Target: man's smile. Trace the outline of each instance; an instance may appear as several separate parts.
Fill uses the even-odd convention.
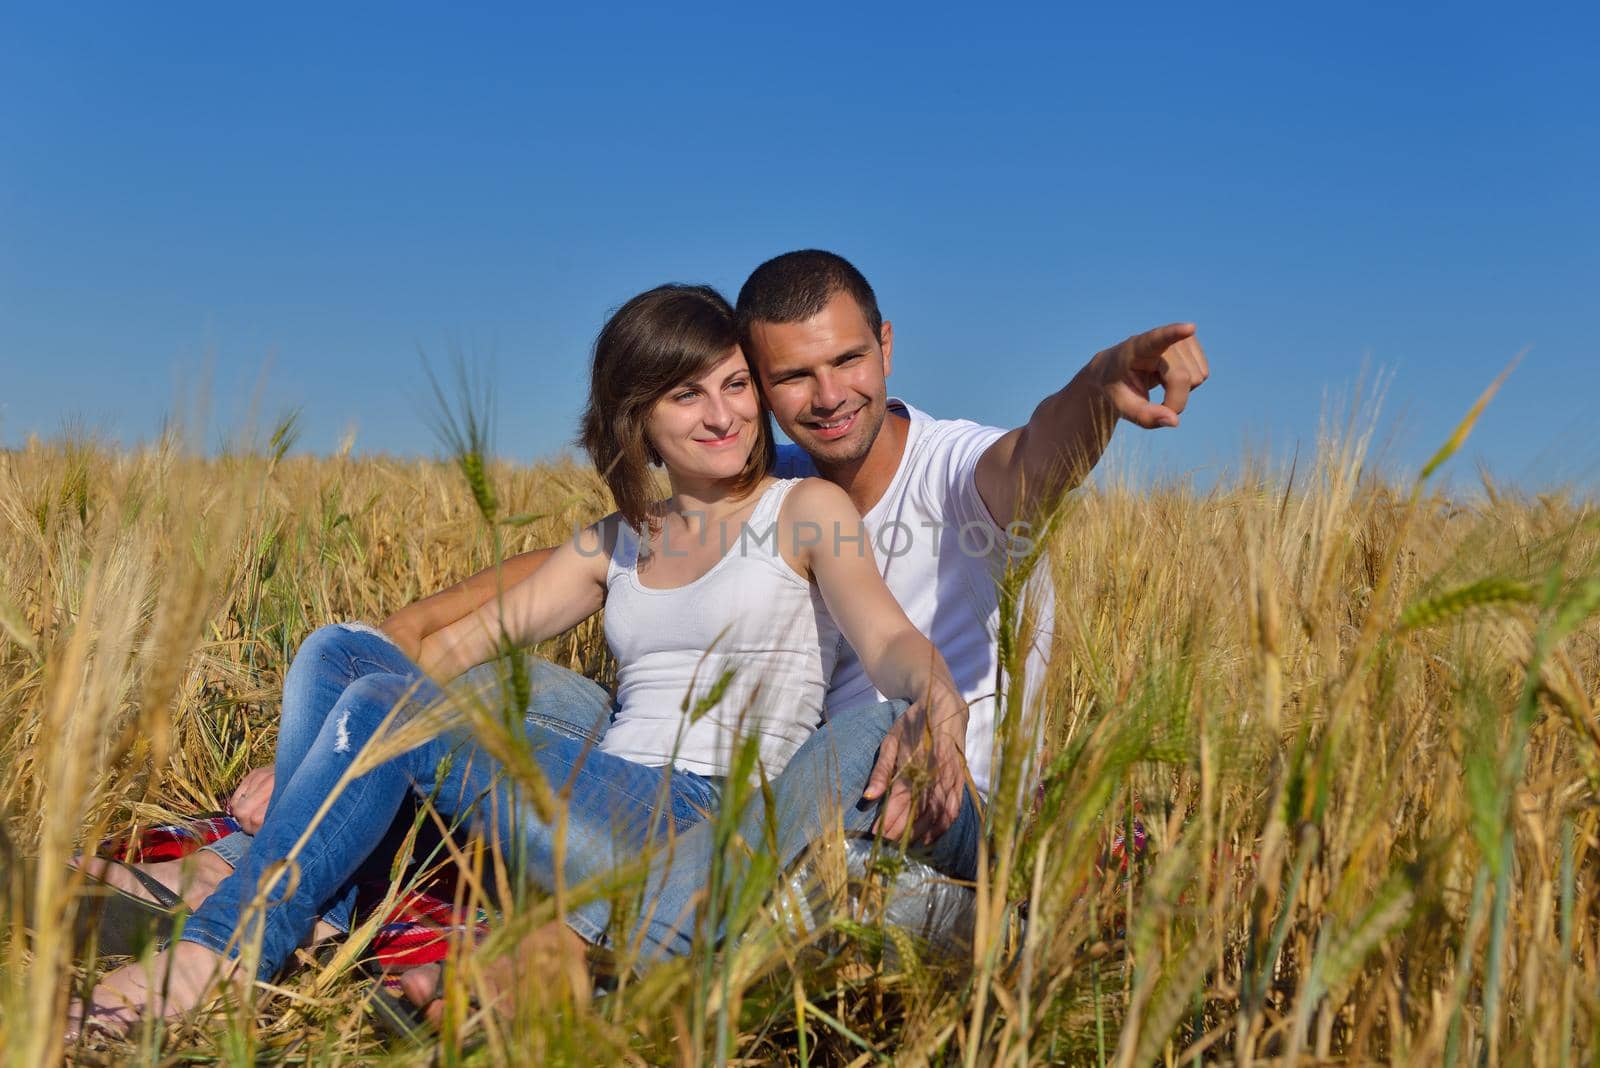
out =
[[[809,420],[805,424],[814,429],[818,436],[826,440],[833,440],[844,436],[852,427],[861,409],[857,408],[846,415],[836,417],[831,420],[824,422]]]

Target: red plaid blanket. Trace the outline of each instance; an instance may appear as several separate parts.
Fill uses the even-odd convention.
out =
[[[371,945],[372,955],[383,972],[395,972],[444,959],[451,939],[462,937],[480,939],[486,934],[489,917],[482,909],[457,909],[454,880],[447,870],[396,897]],[[133,834],[106,839],[97,848],[98,855],[131,863],[159,862],[179,859],[241,828],[231,816],[218,814],[198,817],[187,822],[148,827]],[[367,882],[359,887],[355,923],[360,924],[372,918],[382,906],[390,886],[381,882]]]

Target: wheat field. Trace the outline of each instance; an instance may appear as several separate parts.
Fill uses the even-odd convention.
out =
[[[1594,709],[1600,669],[1600,523],[1582,498],[1517,494],[1485,481],[1468,495],[1434,490],[1432,467],[1401,483],[1373,473],[1359,428],[1329,435],[1294,467],[1247,469],[1204,493],[1179,482],[1136,493],[1108,478],[1068,499],[1055,518],[1045,561],[1059,589],[1039,791],[1025,770],[1015,706],[1005,730],[971,959],[938,960],[866,916],[839,915],[827,930],[800,936],[774,923],[763,899],[776,873],[732,844],[721,873],[731,940],[590,999],[542,976],[502,1015],[475,1012],[468,994],[514,932],[553,916],[555,902],[524,896],[508,908],[503,932],[447,971],[447,1018],[437,1043],[387,1046],[361,1007],[366,986],[347,966],[361,941],[206,1019],[144,1028],[120,1045],[61,1045],[68,987],[84,974],[68,943],[72,907],[64,861],[80,844],[145,821],[218,808],[244,769],[271,763],[280,681],[299,641],[324,621],[373,621],[510,553],[555,542],[608,509],[603,483],[570,461],[525,468],[496,463],[292,456],[288,423],[265,444],[200,458],[173,437],[134,451],[77,437],[0,452],[0,1051],[14,1064],[140,1062],[684,1064],[1588,1064],[1600,1057],[1599,728]],[[610,670],[596,620],[545,646],[545,655],[604,680]],[[1149,845],[1128,867],[1105,863],[1112,837],[1139,821]],[[492,884],[496,860],[466,851],[461,860]]]

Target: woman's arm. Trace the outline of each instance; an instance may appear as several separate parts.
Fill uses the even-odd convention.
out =
[[[947,829],[957,817],[968,778],[964,750],[969,710],[939,651],[911,622],[882,579],[855,505],[840,487],[820,479],[807,479],[791,492],[780,512],[780,531],[797,530],[796,524],[813,524],[824,533],[821,539],[780,538],[780,549],[792,566],[815,579],[833,618],[857,654],[870,680],[882,694],[907,700],[912,706],[886,737],[864,795],[870,800],[888,793],[881,810],[878,830],[888,837],[898,837],[913,814],[913,838],[930,843]],[[915,799],[903,770],[917,763],[932,771],[932,782],[924,795]]]
[[[422,663],[424,641],[493,603],[502,590],[507,593],[537,572],[562,548],[548,547],[521,553],[483,570],[454,585],[407,605],[386,619],[379,628],[414,662]],[[258,830],[274,785],[273,768],[267,767],[249,772],[230,799],[229,808],[249,834]],[[599,580],[604,583],[604,570],[602,566]]]
[[[555,546],[528,551],[511,557],[498,565],[487,568],[458,583],[405,606],[384,621],[380,628],[413,660],[419,660],[423,641],[436,632],[462,619],[493,600],[503,590],[508,590],[536,571],[558,550]]]
[[[607,568],[618,522],[614,515],[583,530],[569,542],[552,551],[545,561],[497,598],[491,594],[483,603],[449,624],[432,631],[419,642],[417,661],[435,679],[446,681],[496,656],[504,644],[529,645],[563,632],[599,610],[604,603]]]

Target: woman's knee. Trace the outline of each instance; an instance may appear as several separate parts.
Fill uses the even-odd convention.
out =
[[[305,638],[297,650],[285,677],[285,717],[325,714],[328,705],[353,680],[367,674],[380,673],[420,674],[394,643],[375,628],[358,623],[336,623],[321,626]]]
[[[286,696],[297,691],[315,687],[325,674],[347,675],[354,635],[337,624],[329,624],[316,629],[301,642],[287,670],[284,687]],[[286,715],[293,711],[290,702],[286,701]]]
[[[291,672],[297,666],[347,656],[349,648],[359,636],[359,632],[353,631],[340,623],[330,623],[319,627],[305,637],[298,648],[291,667]]]
[[[351,674],[358,674],[353,665],[364,663],[372,667],[396,670],[408,662],[396,644],[380,630],[367,624],[355,622],[338,622],[321,626],[312,632],[302,641],[291,664],[290,672],[329,667]]]

